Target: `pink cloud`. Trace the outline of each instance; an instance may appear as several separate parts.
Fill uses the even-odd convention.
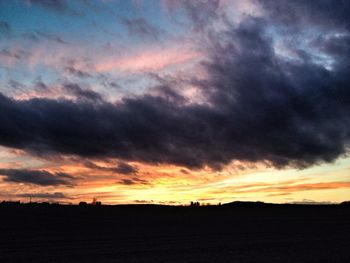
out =
[[[99,72],[115,71],[116,70],[120,71],[141,72],[146,72],[157,71],[162,70],[175,65],[186,63],[199,57],[200,53],[195,51],[189,50],[182,50],[179,48],[169,48],[171,49],[155,50],[149,50],[140,52],[133,55],[122,57],[116,57],[105,60],[96,64],[96,70]]]

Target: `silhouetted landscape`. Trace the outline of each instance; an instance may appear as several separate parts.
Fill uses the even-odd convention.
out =
[[[63,205],[43,203],[23,204],[12,202],[2,202],[0,206],[0,225],[1,231],[0,262],[350,262],[349,242],[350,238],[350,206],[348,201],[338,205],[281,205],[256,202],[235,202],[218,206],[171,206],[149,205]]]

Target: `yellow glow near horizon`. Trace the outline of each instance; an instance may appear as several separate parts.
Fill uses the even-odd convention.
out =
[[[236,169],[237,165],[231,164],[221,171],[214,171],[209,168],[205,168],[197,170],[192,170],[172,165],[152,165],[134,162],[130,163],[138,170],[136,174],[118,174],[112,169],[117,161],[93,161],[99,168],[86,167],[82,161],[72,160],[67,159],[50,161],[27,156],[23,153],[10,152],[5,148],[1,148],[0,157],[6,156],[0,162],[0,168],[8,168],[19,163],[26,165],[31,169],[44,170],[52,173],[63,172],[75,177],[74,186],[59,185],[55,186],[44,186],[21,183],[17,184],[9,182],[0,177],[0,199],[28,201],[28,197],[17,197],[22,194],[51,193],[62,193],[67,197],[55,201],[77,203],[81,201],[91,201],[94,197],[106,204],[139,203],[187,204],[191,201],[196,201],[213,204],[229,202],[237,200],[248,201],[261,201],[277,203],[310,201],[321,202],[339,202],[350,199],[350,179],[349,172],[350,162],[349,158],[342,159],[332,164],[325,164],[302,170],[291,169],[279,170],[262,166],[253,166],[244,170]],[[39,201],[54,201],[51,199],[33,198]]]

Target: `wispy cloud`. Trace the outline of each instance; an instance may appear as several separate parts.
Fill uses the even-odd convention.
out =
[[[0,21],[0,37],[6,37],[10,36],[11,32],[11,28],[9,24],[8,23],[4,21]]]
[[[62,199],[70,199],[66,195],[60,192],[56,192],[52,193],[24,193],[16,195],[18,197],[36,198],[43,199],[53,199],[57,200]]]
[[[27,3],[30,5],[36,5],[54,12],[62,13],[66,12],[69,8],[68,3],[64,0],[52,0],[54,1],[48,0],[27,0]]]
[[[199,52],[177,48],[166,48],[162,49],[146,50],[129,56],[110,58],[96,64],[96,70],[100,72],[117,71],[135,72],[133,73],[141,72],[150,72],[159,71],[175,65],[180,65],[190,61],[199,57]]]
[[[147,181],[142,179],[136,178],[128,178],[126,179],[122,179],[116,183],[119,183],[117,184],[128,185],[147,185],[148,183]]]
[[[309,191],[324,190],[328,190],[343,189],[350,188],[350,182],[346,181],[325,182],[309,183],[301,183],[297,180],[292,181],[283,182],[275,183],[260,183],[246,184],[242,184],[235,186],[230,186],[215,190],[215,193],[235,194],[266,193],[270,196],[278,196],[289,195],[298,192]]]
[[[16,169],[0,169],[0,176],[2,176],[4,181],[9,182],[20,183],[33,184],[42,186],[46,186],[65,185],[72,186],[73,184],[74,178],[68,174],[64,173],[51,173],[47,171],[43,170],[38,170]]]
[[[142,18],[132,19],[128,19],[124,18],[126,19],[122,19],[122,23],[126,26],[128,31],[131,36],[134,36],[142,38],[150,38],[154,40],[159,40],[160,35],[164,32],[156,27],[152,25],[144,19]]]

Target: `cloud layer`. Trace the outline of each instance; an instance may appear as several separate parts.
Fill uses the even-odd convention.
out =
[[[337,6],[329,1],[314,2],[294,1],[288,4],[288,13],[279,1],[256,1],[264,11],[261,17],[247,17],[237,25],[224,20],[220,29],[205,28],[192,4],[185,5],[196,32],[204,39],[202,50],[206,50],[206,57],[202,59],[201,68],[206,72],[205,77],[191,76],[189,82],[199,90],[205,99],[202,103],[191,103],[177,91],[178,85],[185,83],[179,78],[176,83],[163,81],[163,92],[123,98],[118,104],[105,101],[99,93],[82,88],[74,84],[66,84],[64,89],[84,99],[73,100],[41,98],[17,100],[5,95],[0,95],[0,144],[40,155],[74,155],[91,158],[118,158],[128,161],[175,164],[192,168],[207,166],[218,169],[234,160],[253,162],[263,162],[276,167],[304,167],[318,163],[332,161],[346,153],[350,136],[350,78],[350,39],[348,18],[344,14],[344,9],[349,10],[349,4]],[[143,34],[153,30],[143,21],[128,21],[126,21],[131,31]],[[219,19],[219,2],[213,2],[213,7],[205,4],[212,20]],[[277,36],[282,31],[296,37],[296,42],[288,43],[280,40],[280,46],[275,44],[282,38]],[[161,56],[153,62],[149,60],[140,64],[140,68],[155,67],[165,59]],[[113,61],[112,67],[128,67],[128,62]],[[170,57],[169,64],[182,62],[181,57]],[[322,35],[312,36],[312,32],[322,32]],[[16,178],[7,171],[6,178]],[[72,69],[67,69],[73,74],[80,74]],[[118,167],[125,172],[130,171],[125,167]],[[329,5],[335,7],[328,13]]]

